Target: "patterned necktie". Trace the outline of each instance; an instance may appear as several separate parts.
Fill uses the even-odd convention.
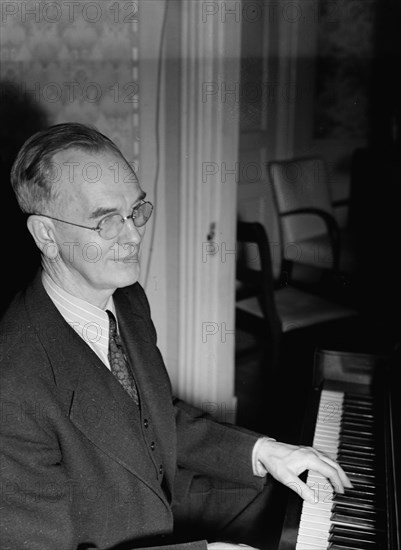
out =
[[[109,318],[109,344],[108,357],[112,373],[114,374],[120,383],[137,405],[139,405],[138,391],[126,357],[122,347],[121,340],[117,332],[116,320],[113,314],[109,310],[105,310]]]

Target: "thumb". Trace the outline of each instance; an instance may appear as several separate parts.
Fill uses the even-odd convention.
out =
[[[304,500],[309,502],[313,504],[316,502],[315,493],[314,491],[298,478],[297,477],[297,481],[293,481],[286,483],[287,487],[296,493]]]

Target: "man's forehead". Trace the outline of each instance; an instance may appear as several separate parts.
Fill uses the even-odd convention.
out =
[[[106,149],[98,151],[88,151],[78,148],[72,147],[58,152],[53,156],[53,160],[61,165],[59,166],[80,165],[85,165],[89,163],[94,163],[105,164],[105,167],[112,167],[113,163],[117,162],[121,164],[127,164],[122,157],[115,152]]]
[[[59,152],[54,155],[53,160],[54,167],[65,182],[66,178],[70,183],[74,182],[79,184],[86,183],[90,184],[100,182],[106,179],[112,179],[115,184],[121,181],[136,183],[137,179],[131,166],[125,161],[123,157],[113,151],[105,149],[98,151],[88,151],[72,147]]]

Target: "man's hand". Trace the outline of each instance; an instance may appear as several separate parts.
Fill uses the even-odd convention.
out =
[[[257,450],[256,458],[265,469],[277,480],[290,488],[299,494],[303,499],[313,503],[315,498],[315,492],[297,477],[306,470],[311,470],[319,473],[329,480],[335,491],[343,493],[345,488],[350,488],[352,485],[341,466],[323,453],[311,447],[301,447],[274,441],[266,438],[262,441]]]

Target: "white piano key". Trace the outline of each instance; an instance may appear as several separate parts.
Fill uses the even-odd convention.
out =
[[[297,539],[297,545],[309,545],[313,544],[315,545],[320,544],[320,548],[321,550],[325,548],[327,548],[328,543],[328,539],[327,537],[323,538],[324,537],[315,536],[312,532],[310,533],[305,533],[300,535]],[[298,548],[298,546],[295,547]],[[316,546],[313,547],[316,548]]]
[[[296,544],[295,550],[314,550],[316,549],[323,550],[321,545],[321,541],[319,544],[310,542],[301,542]]]
[[[303,507],[302,517],[303,517],[305,513],[305,518],[316,518],[316,522],[318,517],[321,520],[329,518],[330,518],[331,514],[331,509],[326,509],[328,508],[320,507],[322,508],[309,509],[305,508],[305,510]]]
[[[334,491],[329,481],[323,475],[309,470],[306,482],[308,486],[315,490],[317,502],[311,503],[304,501],[300,520],[296,550],[317,549],[322,550],[327,547],[329,531],[332,524],[331,517],[333,504],[332,499]],[[343,392],[333,392],[322,390],[321,395],[314,436],[312,445],[334,459],[337,455],[340,440],[342,405],[344,396]]]

